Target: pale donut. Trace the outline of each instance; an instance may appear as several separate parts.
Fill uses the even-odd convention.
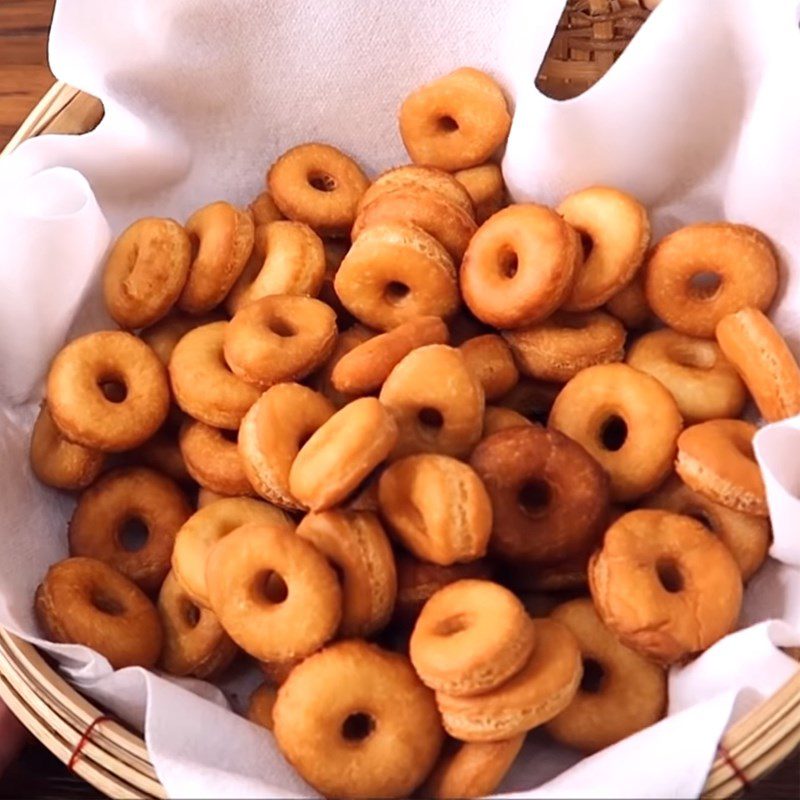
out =
[[[475,374],[482,386],[486,400],[495,400],[507,394],[519,381],[519,372],[513,358],[511,349],[501,336],[494,334],[486,334],[468,340],[459,345],[459,349],[466,361],[468,368]]]
[[[181,428],[179,435],[180,451],[189,474],[202,487],[209,489],[222,495],[233,496],[253,494],[253,490],[246,476],[237,445],[235,437],[226,438],[227,431],[209,426],[196,420],[187,420]]]

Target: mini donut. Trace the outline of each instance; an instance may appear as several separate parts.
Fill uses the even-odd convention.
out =
[[[105,454],[70,442],[62,434],[52,419],[46,403],[43,402],[33,427],[30,442],[30,464],[33,472],[40,482],[55,488],[69,490],[80,490],[93,483],[102,470],[105,463]]]
[[[235,435],[228,438],[230,432],[215,428],[195,420],[187,420],[180,429],[179,438],[179,447],[187,469],[192,478],[203,487],[225,496],[236,496],[253,494],[253,489],[245,473],[239,452]]]
[[[494,406],[486,405],[484,415],[484,422],[482,435],[482,439],[485,439],[498,431],[521,426],[529,426],[533,424],[530,420],[520,414],[512,409],[499,406]]]
[[[89,647],[104,657],[115,670],[129,666],[154,667],[162,649],[163,631],[156,607],[136,585],[107,564],[90,558],[69,558],[51,566],[36,592],[34,608],[38,622],[48,639],[57,643],[79,644]]]
[[[664,716],[667,702],[667,675],[665,670],[620,643],[602,622],[590,598],[579,598],[560,605],[551,613],[550,618],[564,624],[577,639],[583,659],[584,676],[576,697],[568,707],[546,725],[547,732],[561,744],[589,753],[601,750],[655,723]]]
[[[263,683],[253,692],[248,703],[247,716],[250,721],[268,730],[272,731],[274,726],[273,713],[274,706],[277,699],[277,689],[267,683]]]
[[[191,330],[202,325],[224,320],[224,316],[217,312],[212,312],[206,315],[194,316],[177,311],[173,311],[161,320],[141,331],[139,337],[154,351],[165,367],[168,365],[172,352],[180,339]]]
[[[454,177],[467,190],[475,209],[476,222],[480,225],[504,206],[506,201],[506,192],[501,169],[497,164],[487,163],[474,167],[455,172]]]
[[[389,330],[415,317],[430,315],[449,318],[458,308],[460,301],[454,263],[444,247],[434,238],[420,228],[397,224],[380,224],[365,229],[353,244],[338,271],[334,283],[335,290],[345,308],[362,323],[378,330]]]
[[[234,374],[224,360],[224,339],[229,322],[215,322],[190,330],[176,345],[171,356],[168,369],[174,397],[180,408],[190,416],[213,427],[235,430],[239,427],[245,414],[260,396],[259,390]]]
[[[286,660],[280,660],[262,661],[258,662],[258,666],[265,678],[267,683],[273,687],[280,687],[288,678],[291,672],[303,659],[288,659]]]
[[[263,191],[247,206],[252,215],[254,224],[257,229],[260,226],[284,219],[282,214],[276,205],[268,191]]]
[[[477,377],[483,388],[486,400],[496,400],[505,395],[515,386],[519,379],[519,374],[510,349],[502,337],[496,334],[487,334],[464,341],[459,348],[466,361],[468,367]]]
[[[590,590],[596,609],[603,622],[621,643],[650,659],[663,664],[673,664],[705,650],[733,629],[740,611],[743,591],[739,567],[725,545],[702,524],[690,517],[664,511],[639,509],[623,515],[606,531],[602,548],[591,557],[589,568]]]
[[[200,314],[208,311],[221,303],[241,273],[253,249],[254,239],[254,224],[251,214],[223,201],[217,201],[203,207],[192,214],[186,223],[186,230],[196,248],[188,277],[178,300],[178,307],[191,314]]]
[[[477,228],[473,215],[441,194],[418,185],[398,188],[383,192],[364,206],[355,221],[350,237],[355,241],[366,228],[381,224],[413,225],[427,232],[442,244],[456,263],[461,260],[472,236]]]
[[[188,470],[176,437],[176,432],[168,422],[165,426],[143,444],[129,453],[131,465],[145,466],[163,474],[175,481],[182,484],[191,483],[193,479]]]
[[[277,383],[304,378],[324,362],[334,349],[337,333],[335,312],[321,301],[309,297],[276,295],[261,298],[248,304],[236,313],[225,330],[224,343],[225,358],[233,373],[250,384],[264,390]]]
[[[678,450],[675,469],[684,482],[693,490],[726,508],[761,517],[768,517],[766,494],[762,476],[753,452],[752,441],[756,431],[756,426],[741,420],[712,420],[691,426],[680,435],[677,441]]]
[[[584,245],[585,261],[578,270],[571,290],[562,307],[567,311],[588,311],[599,307],[608,301],[631,281],[642,263],[650,240],[650,225],[645,208],[632,196],[619,190],[603,186],[593,186],[574,193],[563,200],[556,210],[581,236]]]
[[[554,564],[589,550],[601,535],[609,504],[609,481],[602,468],[581,445],[556,431],[530,425],[500,431],[481,441],[472,453],[470,464],[484,483],[492,504],[493,524],[490,546],[493,552],[508,561],[538,564]]]
[[[607,301],[604,309],[621,321],[628,329],[633,330],[642,328],[652,321],[653,315],[646,298],[644,290],[643,271],[640,269],[629,283]]]
[[[469,742],[480,742],[504,740],[537,727],[551,720],[567,707],[575,696],[582,677],[582,661],[579,646],[573,634],[564,625],[549,619],[532,619],[535,644],[531,657],[519,672],[501,685],[479,696],[459,697],[437,692],[436,699],[446,731],[454,738]]]
[[[357,639],[337,643],[312,656],[296,667],[279,691],[274,710],[274,733],[280,750],[304,780],[326,797],[349,798],[408,798],[435,765],[444,737],[432,692],[422,684],[406,658]]]
[[[465,67],[456,70],[421,87],[406,97],[399,111],[399,128],[404,145],[414,163],[435,167],[451,172],[476,166],[487,160],[504,142],[510,129],[511,119],[505,98],[499,86],[489,75],[476,69]]]
[[[482,387],[459,350],[445,345],[427,345],[411,352],[394,368],[381,389],[380,400],[395,415],[399,428],[399,440],[393,456],[397,458],[415,453],[429,451],[457,457],[467,455],[481,437],[485,401]]]
[[[177,533],[171,558],[172,572],[182,588],[194,603],[205,608],[211,608],[206,577],[206,567],[209,554],[216,543],[240,526],[253,523],[285,527],[290,530],[294,530],[294,523],[282,510],[261,501],[244,497],[230,497],[220,499],[199,509],[183,525]]]
[[[395,462],[384,471],[379,480],[378,493],[380,510],[394,536],[411,552],[419,558],[445,566],[458,562],[472,561],[485,555],[492,527],[492,512],[490,499],[478,475],[467,465],[451,457],[429,453],[424,453],[404,458]]]
[[[510,347],[519,368],[525,375],[536,379],[565,383],[582,370],[592,365],[617,362],[623,360],[626,331],[620,322],[610,315],[599,311],[578,314],[558,311],[547,320],[534,325],[504,332],[503,336]]]
[[[443,170],[411,164],[393,168],[384,172],[375,179],[360,200],[357,211],[359,213],[370,203],[380,195],[402,188],[422,188],[435,192],[459,207],[474,219],[475,211],[473,203],[467,190],[454,176]]]
[[[741,376],[766,422],[775,422],[800,414],[800,368],[787,343],[764,314],[756,308],[746,308],[722,318],[716,328],[716,335],[719,346]],[[719,416],[737,416],[736,412]]]
[[[208,609],[197,606],[181,587],[171,572],[163,583],[158,599],[158,607],[164,632],[164,644],[159,665],[166,673],[180,677],[191,676],[201,679],[210,679],[221,674],[232,663],[238,652],[238,648],[228,636],[213,613]]]
[[[459,742],[450,739],[445,745],[442,756],[420,791],[419,796],[435,800],[457,800],[463,798],[481,798],[495,793],[520,751],[525,740],[525,733],[507,739],[494,742]]]
[[[644,499],[643,507],[663,510],[692,517],[707,526],[731,552],[741,571],[743,581],[747,582],[755,573],[766,559],[771,541],[770,527],[768,520],[727,508],[692,490],[676,476],[672,476],[654,493]]]
[[[475,316],[487,324],[501,328],[515,328],[543,321],[562,304],[570,292],[575,274],[582,260],[580,240],[576,232],[552,209],[533,204],[520,204],[503,209],[484,222],[472,238],[461,265],[460,282],[464,301]]]
[[[335,388],[333,384],[333,374],[339,362],[360,345],[375,336],[374,332],[356,322],[355,324],[338,334],[334,349],[326,362],[314,375],[311,380],[311,385],[332,402],[336,408],[341,408],[353,399],[353,395],[342,392]]]
[[[644,281],[646,301],[658,317],[672,329],[687,335],[713,339],[717,323],[725,316],[747,307],[766,310],[774,297],[778,282],[778,269],[776,255],[770,242],[762,233],[748,226],[720,222],[693,224],[680,229],[661,240],[652,250],[646,263]]]
[[[359,166],[351,158],[328,144],[309,143],[294,147],[285,153],[271,166],[267,175],[268,188],[277,207],[287,218],[307,224],[321,236],[340,236],[348,233],[355,219],[358,202],[369,186],[369,180]]]
[[[170,560],[176,534],[192,512],[185,495],[173,481],[150,469],[131,467],[113,470],[100,478],[96,483],[81,494],[68,527],[70,555],[97,559],[109,564],[149,593],[158,590],[170,569]],[[125,538],[126,525],[136,520],[147,530],[143,545],[136,547]]]
[[[103,294],[106,307],[110,315],[121,327],[131,329],[147,326],[165,316],[179,298],[189,275],[191,256],[190,236],[180,224],[170,219],[148,217],[134,222],[121,234],[112,247],[106,263],[103,278]]]
[[[336,634],[342,616],[342,595],[337,575],[322,553],[285,524],[255,523],[241,526],[217,542],[208,554],[206,576],[211,607],[229,636],[245,651],[259,660],[282,660],[308,656]]]
[[[398,441],[398,427],[391,412],[374,397],[364,397],[353,401],[338,411],[319,427],[302,447],[292,463],[289,478],[290,493],[301,503],[316,511],[327,509],[339,503],[349,496],[376,467],[388,457]]]
[[[665,478],[672,465],[682,424],[680,412],[671,394],[654,378],[624,364],[608,364],[590,367],[579,373],[566,384],[556,399],[550,414],[549,425],[582,445],[607,472],[611,480],[611,498],[618,502],[631,501],[652,490]]]
[[[350,395],[364,395],[379,389],[397,364],[414,349],[431,344],[445,344],[448,339],[448,328],[439,317],[425,316],[412,319],[385,333],[365,340],[340,358],[331,372],[331,383],[337,391]]]
[[[532,421],[546,424],[549,415],[556,398],[564,386],[557,384],[533,380],[523,376],[515,387],[503,397],[498,400],[499,406],[509,408]]]
[[[464,563],[457,563],[445,566],[418,560],[404,553],[398,553],[396,560],[397,580],[398,584],[394,615],[395,621],[402,625],[415,622],[423,606],[432,595],[445,586],[462,579],[491,579],[493,572],[493,565],[486,558]]]
[[[376,515],[368,512],[346,511],[335,510],[308,514],[297,527],[297,535],[311,542],[334,566],[341,577],[342,587],[342,617],[338,633],[343,637],[366,637],[382,629],[388,623],[393,611],[397,585],[394,557],[389,541]]]
[[[303,443],[335,413],[336,409],[326,397],[297,383],[280,383],[268,389],[252,407],[245,417],[239,430],[238,447],[246,475],[255,491],[262,497],[284,508],[301,510],[305,507],[290,491],[290,471]]]
[[[410,659],[421,680],[432,689],[454,696],[470,696],[482,694],[495,688],[518,673],[527,663],[536,643],[533,623],[520,600],[506,588],[490,581],[462,580],[450,584],[437,592],[427,601],[416,622],[409,644]]]
[[[691,337],[668,329],[662,329],[645,334],[634,342],[627,354],[626,361],[630,366],[654,377],[670,391],[683,418],[690,423],[713,419],[740,416],[747,398],[746,390],[734,367],[723,354],[719,346],[713,341]]]
[[[326,265],[323,243],[310,227],[300,222],[276,221],[256,228],[252,255],[224,302],[226,310],[232,315],[249,303],[262,297],[272,295],[301,295],[316,296],[320,291],[324,281]]]
[[[46,392],[49,411],[57,427],[68,440],[76,444],[105,452],[118,452],[133,449],[151,437],[165,421],[169,409],[170,397],[166,371],[156,355],[144,342],[124,331],[101,331],[83,336],[66,345],[54,358],[48,375]],[[117,383],[125,390],[122,399],[108,400],[102,389],[105,383]]]

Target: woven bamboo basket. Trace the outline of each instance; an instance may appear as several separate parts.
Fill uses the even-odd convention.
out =
[[[0,697],[41,743],[79,776],[105,795],[117,798],[166,798],[166,792],[157,777],[140,734],[105,716],[105,712],[75,691],[34,647],[0,628]],[[558,100],[576,96],[600,79],[632,38],[657,0],[569,0],[535,83],[546,94]],[[772,696],[737,722],[724,736],[702,792],[705,798],[727,798],[736,794],[773,769],[800,746],[800,672]],[[10,152],[24,140],[45,133],[83,133],[92,130],[103,117],[101,102],[61,82],[55,84],[25,121],[0,156]]]

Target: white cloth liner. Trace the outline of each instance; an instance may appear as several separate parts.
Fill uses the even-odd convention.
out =
[[[396,109],[409,90],[463,63],[488,69],[504,84],[517,109],[504,163],[505,178],[516,199],[555,203],[568,192],[595,182],[629,189],[650,207],[656,236],[694,220],[723,218],[753,224],[766,232],[779,247],[784,279],[773,317],[794,346],[800,343],[800,161],[795,150],[800,137],[800,37],[794,0],[729,0],[723,11],[715,0],[664,0],[608,75],[578,99],[558,103],[539,94],[532,83],[561,10],[561,0],[433,0],[412,6],[379,0],[285,1],[135,0],[112,5],[102,0],[58,0],[51,41],[51,66],[58,77],[103,99],[107,113],[96,131],[81,137],[47,136],[26,143],[0,163],[0,464],[0,622],[54,655],[81,691],[143,728],[156,772],[171,796],[213,797],[314,796],[277,753],[270,735],[227,711],[221,691],[200,682],[168,680],[135,668],[112,674],[106,660],[78,646],[55,646],[39,640],[30,600],[48,565],[66,555],[65,525],[72,501],[37,484],[27,464],[27,439],[49,360],[68,337],[110,325],[97,294],[97,278],[110,237],[139,215],[158,214],[184,219],[201,204],[220,198],[246,203],[262,188],[264,170],[280,152],[301,141],[326,140],[356,155],[371,174],[406,160],[396,129]],[[800,540],[796,535],[800,468],[793,452],[800,424],[796,419],[766,427],[757,437],[756,450],[766,478],[775,536],[772,559],[748,587],[741,631],[724,639],[695,662],[670,674],[670,716],[655,726],[584,761],[535,733],[501,790],[529,797],[681,797],[698,795],[725,725],[781,686],[798,668],[777,646],[800,645]],[[234,678],[224,689],[240,702],[254,677]]]

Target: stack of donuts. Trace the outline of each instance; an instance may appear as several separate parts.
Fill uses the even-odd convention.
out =
[[[256,662],[265,679],[251,699],[249,717],[272,730],[282,754],[313,787],[331,797],[471,797],[495,790],[533,728],[585,752],[597,751],[657,721],[667,709],[667,667],[691,660],[736,627],[744,585],[765,559],[771,539],[764,488],[751,448],[755,425],[739,419],[750,397],[770,422],[800,412],[800,369],[765,314],[779,285],[776,253],[764,235],[747,226],[722,222],[690,224],[651,246],[647,210],[626,192],[599,185],[570,194],[556,209],[533,203],[508,205],[496,157],[510,129],[510,116],[501,88],[478,70],[464,67],[413,92],[399,110],[399,130],[412,162],[370,180],[352,158],[327,144],[305,143],[284,153],[268,170],[265,190],[245,209],[220,201],[202,207],[183,224],[164,218],[139,219],[115,241],[104,269],[106,309],[119,328],[78,337],[54,357],[31,443],[31,466],[43,484],[80,493],[68,528],[69,558],[51,567],[36,593],[35,608],[43,630],[55,641],[88,644],[117,668],[136,665],[214,680],[236,659]]]

